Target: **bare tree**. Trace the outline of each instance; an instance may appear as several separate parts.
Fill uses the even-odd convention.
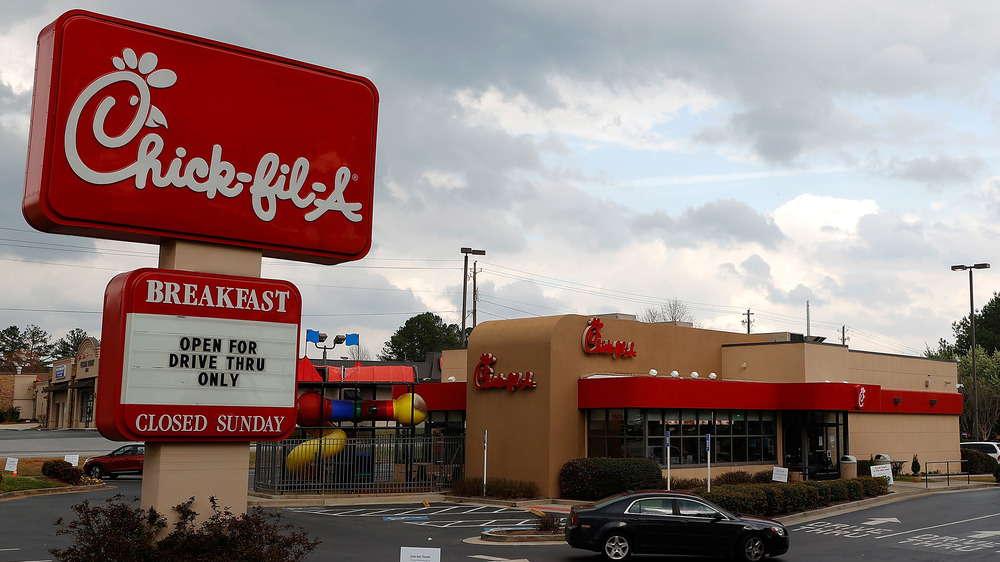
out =
[[[648,307],[636,315],[639,321],[650,323],[663,322],[686,322],[694,324],[694,317],[686,303],[676,298],[672,298],[659,306],[659,308]]]
[[[349,358],[354,361],[372,361],[372,356],[369,350],[361,345],[355,346],[349,346]]]

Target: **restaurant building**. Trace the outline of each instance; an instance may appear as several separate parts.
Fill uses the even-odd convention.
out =
[[[422,384],[416,389],[427,401],[432,418],[436,412],[465,409],[467,438],[465,476],[498,477],[539,482],[543,496],[559,497],[559,469],[570,459],[584,457],[648,457],[667,467],[668,455],[673,477],[705,477],[710,462],[713,475],[732,470],[758,471],[780,466],[788,468],[790,479],[818,479],[839,477],[841,456],[850,455],[866,460],[879,453],[908,463],[916,453],[922,462],[959,459],[959,416],[962,410],[955,362],[860,351],[793,333],[744,334],[702,329],[676,323],[643,323],[620,315],[596,317],[569,315],[479,323],[472,333],[464,359],[467,382]],[[444,353],[445,372],[462,372],[446,364],[462,359],[462,353]]]

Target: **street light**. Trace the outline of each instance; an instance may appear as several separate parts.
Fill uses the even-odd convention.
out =
[[[977,380],[976,357],[975,316],[973,284],[973,270],[990,268],[990,263],[980,263],[972,265],[955,265],[951,266],[951,270],[955,271],[964,270],[969,270],[970,304],[970,325],[971,347],[971,364],[973,380],[973,431],[977,439],[981,438],[979,432],[979,413]]]
[[[468,268],[469,254],[478,255],[486,255],[486,250],[474,249],[467,247],[463,247],[459,250],[464,254],[463,283],[463,297],[462,310],[461,337],[462,347],[466,348],[466,318],[467,296],[468,274]]]
[[[327,351],[336,347],[337,344],[345,343],[346,339],[346,335],[335,335],[332,341],[333,345],[331,346],[320,346],[319,343],[326,341],[328,337],[326,333],[319,332],[314,330],[307,330],[307,334],[306,338],[307,342],[312,342],[319,349],[323,349],[323,354],[322,358],[324,370],[326,370],[327,364]],[[328,380],[328,371],[325,376]]]

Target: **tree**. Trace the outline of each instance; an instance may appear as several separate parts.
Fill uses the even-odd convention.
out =
[[[56,342],[54,346],[52,355],[54,359],[66,358],[75,356],[80,346],[88,336],[87,332],[79,328],[74,328],[65,336]]]
[[[370,361],[372,358],[371,353],[368,348],[358,345],[357,346],[348,346],[349,351],[348,354],[350,359],[356,362],[363,361]]]
[[[36,325],[29,325],[23,330],[13,325],[0,332],[0,368],[13,369],[20,367],[24,370],[31,372],[43,371],[50,360],[52,349],[51,336]]]
[[[686,303],[676,298],[673,298],[662,304],[658,308],[648,307],[636,316],[639,321],[648,323],[667,322],[683,322],[694,323],[694,317]]]
[[[993,296],[980,310],[975,316],[976,332],[976,345],[981,347],[987,352],[991,354],[1000,348],[1000,294],[994,292]],[[952,324],[955,339],[954,350],[957,355],[966,355],[971,348],[971,329],[969,317],[965,316],[959,321]]]
[[[977,344],[976,361],[976,382],[974,390],[971,362],[971,354],[967,353],[958,361],[958,381],[962,386],[961,390],[963,398],[963,413],[960,418],[961,430],[973,433],[973,423],[976,409],[979,413],[979,433],[972,436],[975,440],[984,441],[991,440],[995,434],[994,429],[1000,421],[1000,353],[996,352],[989,353]],[[978,403],[974,398],[978,397]]]
[[[447,324],[438,316],[430,312],[426,312],[408,319],[390,338],[385,345],[378,359],[386,361],[423,361],[426,357],[427,353],[441,351],[448,348],[456,348],[461,346],[461,328],[455,324]]]

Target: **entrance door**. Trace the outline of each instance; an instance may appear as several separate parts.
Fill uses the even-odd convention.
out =
[[[846,412],[824,411],[794,412],[785,411],[782,417],[784,439],[785,465],[789,470],[803,473],[807,479],[834,479],[839,477],[839,458],[846,451],[845,432]]]

